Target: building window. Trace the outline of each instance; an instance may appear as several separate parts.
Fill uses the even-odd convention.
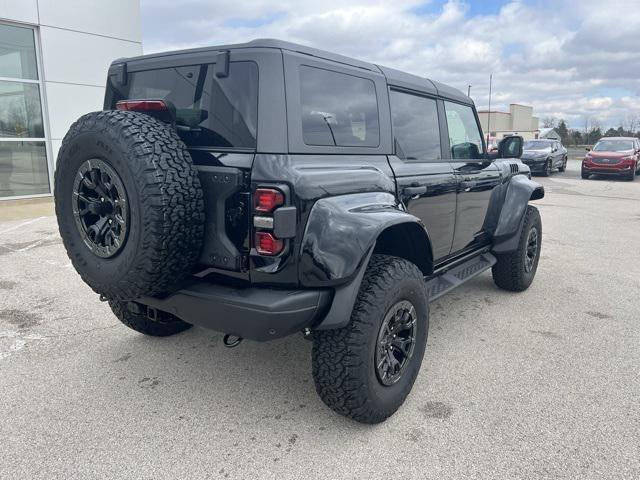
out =
[[[37,57],[34,32],[31,28],[0,24],[0,198],[46,194],[50,192],[49,174],[46,150],[46,139],[43,119],[41,87],[37,66]]]

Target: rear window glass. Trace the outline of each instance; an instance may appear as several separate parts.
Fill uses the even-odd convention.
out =
[[[107,97],[110,107],[114,108],[117,101],[127,99],[161,99],[171,103],[176,108],[176,123],[179,135],[190,146],[206,146],[228,148],[256,149],[258,78],[258,68],[254,62],[231,62],[228,77],[216,78],[214,64],[209,64],[148,70],[128,73],[127,85],[116,84],[111,77]]]
[[[375,85],[371,80],[317,68],[300,66],[300,74],[302,130],[304,143],[308,145],[325,146],[345,146],[378,147],[380,138],[378,112]]]

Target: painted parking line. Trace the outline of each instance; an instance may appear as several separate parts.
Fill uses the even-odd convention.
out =
[[[44,219],[48,217],[44,216],[41,216],[18,224],[10,227],[1,231],[0,230],[0,235],[14,231]]]

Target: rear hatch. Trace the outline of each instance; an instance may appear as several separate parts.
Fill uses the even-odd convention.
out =
[[[200,262],[204,266],[237,272],[248,270],[250,189],[249,175],[256,147],[258,92],[258,68],[254,62],[229,62],[229,56],[212,54],[212,62],[188,65],[178,56],[140,58],[125,62],[116,62],[110,67],[104,109],[115,109],[119,102],[134,100],[162,100],[167,109],[162,113],[146,112],[173,124],[178,134],[186,145],[198,169],[205,198],[206,220],[206,238]]]

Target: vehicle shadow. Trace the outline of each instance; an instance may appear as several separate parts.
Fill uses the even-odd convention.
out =
[[[329,410],[316,395],[311,372],[311,343],[298,335],[264,343],[245,340],[238,346],[231,349],[224,346],[222,341],[223,335],[199,328],[194,328],[169,338],[155,338],[126,332],[113,348],[114,352],[109,375],[114,383],[125,374],[128,382],[123,388],[154,388],[163,395],[150,395],[148,399],[154,408],[160,410],[177,401],[186,401],[192,416],[203,418],[211,415],[211,407],[216,408],[219,415],[250,417],[254,421],[279,420],[290,416],[319,415],[325,415],[328,421],[340,418]]]

